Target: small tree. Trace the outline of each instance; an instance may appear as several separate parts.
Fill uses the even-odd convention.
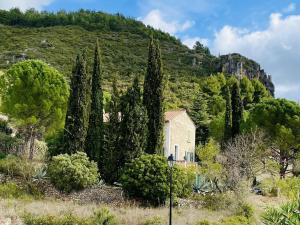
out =
[[[21,129],[25,136],[25,142],[29,143],[30,149],[29,159],[32,159],[34,152],[34,141],[37,136],[45,133],[50,134],[63,127],[64,117],[65,117],[69,88],[67,83],[63,76],[58,71],[39,60],[27,60],[14,65],[3,75],[0,83],[1,89],[1,111],[17,121],[17,123],[24,129]]]
[[[66,119],[64,133],[64,152],[69,153],[69,154],[84,150],[88,127],[89,121],[90,107],[91,85],[91,76],[87,72],[86,57],[86,53],[84,50],[82,53],[78,54],[75,65],[73,69],[73,73],[71,81],[71,91],[69,99],[68,109]]]

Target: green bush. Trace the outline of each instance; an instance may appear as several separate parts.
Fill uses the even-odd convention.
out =
[[[48,169],[48,174],[53,184],[59,189],[68,192],[72,190],[77,190],[85,188],[97,183],[99,175],[97,165],[95,162],[89,160],[86,154],[82,152],[78,152],[72,155],[64,154],[59,155],[53,157]]]
[[[264,224],[269,225],[298,225],[300,220],[300,198],[297,199],[290,203],[286,204],[279,208],[271,208],[266,211],[263,215],[262,217]]]
[[[251,220],[253,218],[254,214],[254,210],[252,206],[250,204],[246,203],[239,203],[237,208],[236,215],[238,216],[242,216],[248,219],[249,220]]]
[[[228,217],[221,220],[222,221],[217,224],[219,225],[250,225],[250,224],[249,220],[245,217],[241,216],[230,216],[232,217]]]
[[[23,216],[23,221],[25,225],[118,225],[118,223],[115,216],[110,213],[108,209],[104,208],[100,210],[95,212],[93,216],[86,218],[81,218],[70,214],[61,216],[53,216],[49,215],[43,216],[38,216],[31,214],[28,213]]]
[[[148,201],[153,204],[160,204],[164,203],[169,193],[169,170],[166,158],[162,156],[158,155],[150,155],[146,154],[135,159],[126,165],[124,169],[123,173],[121,177],[121,182],[123,186],[123,189],[127,192],[129,196],[141,198]],[[192,190],[192,186],[189,187],[188,182],[189,180],[185,173],[182,169],[177,166],[175,166],[173,170],[173,189],[174,197],[180,197],[188,194]]]
[[[219,194],[206,195],[201,198],[201,199],[203,202],[203,207],[214,211],[219,210],[225,209],[229,207],[233,204],[233,200],[231,195],[226,193],[221,193]]]
[[[277,197],[279,193],[287,197],[292,199],[297,198],[297,197],[300,193],[300,178],[296,177],[287,177],[289,178],[282,179],[276,178],[278,179],[273,179],[271,178],[263,180],[260,185],[259,185],[264,195],[273,196]]]
[[[0,152],[0,160],[6,158],[7,155],[3,152]]]
[[[18,184],[11,182],[6,183],[0,184],[0,198],[6,198],[11,199],[9,198],[20,199],[33,199],[31,198],[37,199],[41,198],[43,195],[41,192],[34,184],[30,183],[22,183],[22,185],[16,185]]]
[[[197,225],[212,225],[209,221],[205,220],[201,221],[200,221],[195,224]]]
[[[146,220],[139,225],[162,225],[166,224],[164,220],[160,217],[156,217],[158,216],[151,218]]]
[[[26,180],[30,180],[35,172],[33,164],[26,160],[16,156],[12,155],[9,155],[5,158],[0,160],[0,172],[10,176],[12,177],[14,176],[18,176],[23,178]]]

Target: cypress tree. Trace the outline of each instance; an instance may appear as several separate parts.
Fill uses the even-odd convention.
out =
[[[242,103],[240,92],[240,90],[238,82],[235,82],[232,87],[231,97],[232,111],[232,126],[231,135],[233,139],[236,135],[240,134],[240,127],[242,119],[243,108]]]
[[[209,133],[209,129],[208,124],[209,126],[210,118],[208,112],[208,103],[206,98],[202,92],[199,92],[193,102],[191,109],[190,115],[196,126],[196,144],[205,144],[207,140]]]
[[[114,81],[113,86],[111,100],[109,103],[109,112],[107,118],[108,120],[106,124],[105,135],[104,155],[105,157],[103,164],[102,176],[106,182],[113,184],[114,182],[118,180],[120,173],[121,167],[120,163],[121,157],[120,151],[121,147],[120,142],[120,118],[119,114],[120,110],[120,99],[116,81]]]
[[[98,40],[97,39],[94,54],[94,61],[92,77],[92,81],[91,106],[88,131],[87,136],[85,150],[89,158],[97,162],[100,170],[100,172],[103,167],[103,151],[104,133],[103,110],[103,101],[102,80],[101,65],[100,56],[100,52]]]
[[[91,81],[91,76],[87,73],[86,56],[86,51],[82,51],[76,58],[75,67],[74,65],[71,81],[71,87],[66,118],[63,138],[64,146],[64,152],[71,154],[80,151],[84,150],[89,120],[90,103]]]
[[[134,80],[132,87],[128,89],[126,94],[122,97],[121,112],[122,117],[121,124],[121,130],[122,156],[123,162],[120,163],[123,165],[133,159],[140,156],[145,150],[146,143],[147,139],[147,123],[148,121],[146,108],[144,106],[142,102],[142,96],[141,91],[139,87],[139,82],[137,76]]]
[[[232,122],[232,112],[231,97],[230,90],[228,86],[226,86],[225,89],[225,98],[226,102],[225,119],[224,136],[224,141],[226,141],[230,139],[231,138]]]
[[[161,55],[158,43],[154,43],[153,39],[152,37],[149,44],[148,61],[147,72],[145,77],[144,84],[144,90],[143,101],[145,106],[147,110],[148,120],[148,135],[146,152],[152,154],[156,153],[159,154],[163,154],[163,138],[164,116],[164,108],[163,104],[164,98],[164,80],[162,68]]]

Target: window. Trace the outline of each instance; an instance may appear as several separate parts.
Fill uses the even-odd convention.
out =
[[[177,161],[179,158],[179,146],[177,145],[175,145],[175,160]]]

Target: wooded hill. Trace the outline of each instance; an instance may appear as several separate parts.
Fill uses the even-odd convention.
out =
[[[102,64],[104,75],[104,89],[109,89],[114,78],[118,79],[121,88],[126,87],[135,75],[145,76],[147,61],[147,48],[150,35],[159,40],[162,53],[162,58],[165,72],[169,80],[169,92],[168,97],[172,103],[172,107],[186,107],[190,104],[192,93],[203,76],[224,72],[235,75],[238,71],[237,65],[231,70],[224,70],[229,61],[226,57],[216,57],[210,54],[209,49],[201,45],[191,50],[174,37],[168,34],[144,25],[144,24],[131,18],[127,18],[119,14],[113,15],[100,12],[81,10],[77,12],[68,12],[61,11],[56,13],[40,12],[30,10],[24,13],[17,9],[8,11],[0,10],[0,69],[5,70],[12,64],[18,61],[26,59],[40,59],[53,66],[68,77],[70,76],[74,58],[79,48],[88,48],[88,53],[91,57],[95,38],[99,38],[102,55]],[[246,69],[254,73],[258,72],[259,64],[251,62]],[[240,56],[245,62],[249,61],[244,57]],[[233,62],[234,65],[238,63],[239,59]]]

